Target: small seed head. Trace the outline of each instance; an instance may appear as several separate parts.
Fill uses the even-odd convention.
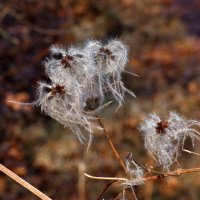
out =
[[[166,128],[170,127],[169,126],[169,122],[165,121],[167,122],[159,121],[161,122],[158,122],[156,127],[154,128],[156,128],[156,132],[159,134],[166,134]]]

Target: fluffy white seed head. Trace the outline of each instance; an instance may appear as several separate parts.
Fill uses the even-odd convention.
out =
[[[129,91],[124,86],[121,80],[121,75],[127,62],[127,47],[121,42],[117,40],[111,40],[105,46],[98,41],[90,40],[82,47],[76,47],[72,46],[67,49],[62,47],[56,46],[55,45],[50,47],[50,57],[44,62],[46,74],[52,82],[48,84],[40,81],[38,88],[38,96],[37,105],[40,106],[42,111],[65,126],[71,128],[73,132],[77,135],[82,142],[85,138],[81,131],[81,127],[90,132],[90,136],[96,126],[91,122],[95,117],[93,111],[98,110],[103,107],[104,98],[107,93],[111,92],[120,105],[123,101],[125,91]]]
[[[86,44],[84,49],[89,58],[90,57],[93,62],[93,66],[95,66],[96,79],[97,79],[101,96],[104,96],[106,92],[111,92],[120,105],[121,105],[124,99],[125,92],[127,92],[131,95],[135,97],[134,93],[131,92],[125,88],[121,78],[122,73],[128,60],[127,56],[128,52],[128,48],[121,42],[118,40],[112,40],[107,43],[109,44],[104,45],[97,41],[93,40],[89,40]]]
[[[133,154],[129,153],[126,158],[126,165],[127,171],[132,179],[135,178],[140,178],[144,176],[144,172],[142,168],[132,159],[132,155]]]
[[[50,55],[54,58],[56,59],[60,57],[61,55],[59,54],[62,54],[64,56],[66,52],[65,48],[63,46],[53,45],[52,46],[51,45],[49,49],[50,51]]]
[[[144,140],[146,149],[151,153],[152,153],[156,160],[158,164],[163,166],[163,168],[168,170],[172,164],[176,161],[180,153],[180,148],[183,148],[186,137],[190,137],[194,143],[194,139],[200,139],[200,133],[192,126],[200,126],[200,122],[193,120],[188,120],[182,117],[175,112],[169,112],[169,116],[167,120],[163,121],[160,117],[155,114],[149,114],[140,125],[140,129],[143,133]]]
[[[170,122],[169,130],[169,134],[170,132],[172,136],[173,135],[177,138],[181,139],[185,139],[186,137],[190,137],[194,143],[195,138],[196,139],[200,139],[200,133],[195,129],[198,127],[200,127],[200,122],[196,120],[189,120],[185,118],[180,116],[178,113],[174,112],[169,112],[169,124]]]
[[[140,165],[133,159],[132,153],[128,153],[126,157],[126,165],[127,171],[128,173],[130,178],[126,181],[121,184],[126,188],[130,188],[134,186],[142,185],[144,182],[144,171]]]
[[[50,57],[46,59],[44,63],[46,74],[50,80],[51,83],[39,82],[37,100],[31,103],[26,103],[12,102],[14,103],[18,103],[22,105],[35,105],[40,106],[42,111],[66,127],[69,127],[78,137],[81,142],[85,141],[85,137],[82,131],[82,128],[89,132],[89,145],[91,141],[93,129],[95,128],[102,129],[93,123],[96,119],[94,111],[97,112],[105,106],[110,104],[110,102],[104,104],[104,99],[108,92],[112,93],[114,97],[119,103],[121,105],[124,99],[124,93],[127,91],[134,96],[135,95],[125,88],[121,79],[121,74],[124,70],[125,65],[127,62],[127,47],[121,42],[117,40],[113,40],[104,45],[98,41],[90,40],[82,47],[76,47],[72,46],[68,48],[61,47],[57,45],[50,46]]]
[[[85,105],[83,101],[81,101],[81,96],[79,92],[75,90],[74,91],[74,86],[70,85],[62,85],[58,83],[47,84],[45,83],[39,83],[38,92],[38,96],[37,105],[39,105],[40,106],[42,111],[46,114],[54,119],[66,127],[70,127],[72,131],[76,134],[82,143],[85,138],[81,130],[81,127],[88,131],[91,135],[92,129],[96,127],[94,124],[89,121],[94,118],[88,114],[83,112],[84,108]]]

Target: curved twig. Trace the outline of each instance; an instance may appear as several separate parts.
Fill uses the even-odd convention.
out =
[[[112,180],[114,181],[109,182],[105,187],[97,199],[97,200],[101,200],[104,194],[113,183],[117,182],[117,180]]]
[[[129,180],[125,178],[115,177],[99,177],[90,175],[84,172],[82,173],[87,177],[91,179],[103,180],[118,181],[127,181]]]

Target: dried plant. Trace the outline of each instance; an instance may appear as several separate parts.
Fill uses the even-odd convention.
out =
[[[194,143],[195,139],[200,140],[200,133],[194,129],[194,125],[200,127],[200,122],[195,120],[188,120],[182,117],[175,112],[169,112],[169,116],[166,121],[162,121],[160,117],[155,114],[149,114],[147,118],[140,124],[140,129],[143,133],[144,138],[145,146],[148,152],[152,153],[156,160],[157,160],[157,164],[161,165],[165,169],[169,170],[169,168],[173,163],[177,161],[177,159],[180,154],[180,148],[184,149],[185,138],[190,137],[192,141],[194,148]]]
[[[38,82],[38,93],[36,101],[32,103],[20,103],[22,104],[39,106],[44,113],[57,121],[66,127],[69,127],[82,143],[87,139],[84,133],[85,131],[89,133],[89,146],[92,140],[94,129],[101,129],[105,135],[115,156],[126,173],[126,177],[98,177],[83,173],[89,178],[100,180],[110,180],[98,199],[101,199],[106,191],[113,183],[120,182],[122,189],[122,198],[125,199],[125,193],[126,189],[131,189],[134,199],[138,199],[134,191],[134,187],[144,184],[148,181],[156,180],[170,176],[177,176],[183,174],[195,172],[199,172],[200,168],[182,169],[178,162],[182,150],[196,155],[200,154],[184,149],[186,138],[190,138],[194,148],[195,140],[200,140],[200,133],[196,128],[200,128],[200,122],[196,120],[189,120],[181,116],[175,112],[169,112],[168,119],[162,120],[157,114],[150,114],[139,124],[139,129],[142,133],[144,140],[144,146],[146,149],[155,160],[153,167],[147,167],[136,160],[130,152],[126,157],[126,166],[120,156],[97,114],[100,109],[109,104],[105,100],[107,95],[110,93],[118,103],[120,107],[124,101],[125,94],[126,92],[135,97],[134,93],[126,89],[121,79],[122,73],[125,72],[125,67],[128,61],[128,48],[121,41],[114,39],[105,44],[95,40],[88,40],[83,47],[71,47],[67,49],[63,47],[55,46],[51,46],[50,51],[50,56],[44,63],[46,74],[50,80],[50,83]],[[49,198],[33,188],[32,188],[41,199]],[[174,163],[178,163],[178,168],[174,171],[172,167]],[[162,166],[160,171],[155,170],[157,166]],[[3,166],[0,170],[9,175],[10,172],[4,172]],[[19,177],[14,180],[19,180]]]
[[[38,84],[37,97],[36,101],[29,103],[18,103],[24,105],[35,105],[41,107],[41,111],[54,119],[66,127],[69,127],[78,137],[82,144],[86,139],[83,133],[82,129],[85,129],[89,134],[89,139],[88,148],[92,140],[92,134],[95,128],[102,129],[116,157],[126,172],[126,168],[112,142],[108,134],[105,130],[97,114],[98,111],[103,107],[110,103],[104,103],[105,96],[111,92],[121,107],[124,97],[126,91],[133,96],[136,95],[125,88],[121,80],[121,76],[127,62],[127,47],[121,42],[117,40],[110,40],[107,45],[102,45],[100,42],[91,40],[86,43],[84,47],[71,47],[67,49],[63,47],[55,46],[50,46],[50,56],[44,63],[46,74],[50,80],[50,83],[40,82]],[[94,124],[94,120],[98,121],[99,125]]]
[[[178,176],[182,174],[192,173],[196,172],[200,172],[200,167],[198,168],[182,169],[177,159],[181,154],[181,150],[185,151],[189,153],[193,153],[199,156],[200,154],[184,149],[185,141],[187,137],[191,138],[193,146],[194,147],[195,140],[200,140],[200,134],[195,128],[200,127],[200,122],[196,120],[189,120],[181,116],[175,112],[169,112],[169,116],[167,120],[161,120],[161,118],[155,114],[149,114],[140,125],[138,129],[142,132],[144,139],[144,145],[148,152],[155,158],[155,162],[152,167],[148,167],[142,164],[135,159],[133,157],[132,153],[128,153],[126,157],[126,177],[102,177],[92,176],[86,173],[83,174],[89,178],[99,180],[108,180],[113,181],[107,184],[107,185],[99,197],[103,197],[105,192],[109,188],[111,184],[119,182],[122,188],[122,192],[115,198],[122,196],[122,199],[125,200],[125,193],[127,189],[131,189],[134,199],[138,200],[134,191],[134,187],[144,184],[148,181],[156,180],[167,177],[172,176]],[[159,171],[154,170],[157,165],[162,166],[163,170]],[[176,170],[173,170],[172,165],[175,161],[178,165]]]
[[[71,47],[65,50],[63,47],[54,46],[50,47],[51,57],[45,60],[45,67],[46,73],[52,82],[52,84],[48,85],[44,83],[39,84],[37,105],[41,106],[41,110],[65,126],[70,127],[72,131],[76,134],[82,143],[85,138],[81,131],[80,127],[82,127],[90,133],[90,143],[91,141],[93,129],[99,127],[90,122],[96,117],[88,111],[93,111],[99,109],[103,104],[105,96],[110,91],[121,106],[124,98],[124,92],[128,91],[124,86],[121,80],[121,75],[127,62],[127,47],[121,42],[117,40],[111,40],[108,44],[104,46],[98,41],[93,41],[91,40],[86,43],[84,47]],[[130,91],[128,92],[134,96],[134,94]]]
[[[98,82],[100,93],[102,97],[109,92],[111,92],[120,105],[122,104],[124,100],[124,96],[125,92],[126,92],[135,97],[134,93],[125,88],[123,83],[121,80],[121,75],[128,61],[128,49],[121,41],[117,40],[111,40],[108,44],[104,45],[102,44],[98,41],[92,40],[88,40],[90,41],[87,41],[84,49],[87,55],[91,58],[92,62],[92,65],[95,66],[95,76]]]
[[[121,106],[124,99],[124,95],[125,91],[134,96],[134,94],[124,87],[121,77],[128,59],[127,58],[128,51],[126,46],[119,40],[110,40],[107,45],[103,45],[98,41],[89,40],[83,47],[76,47],[72,46],[69,48],[60,47],[55,45],[50,47],[50,57],[45,60],[44,64],[46,73],[51,82],[52,83],[39,82],[37,100],[31,104],[40,106],[42,111],[47,115],[59,122],[66,127],[69,127],[78,137],[82,144],[86,139],[83,133],[82,128],[89,132],[89,144],[91,143],[93,130],[96,128],[101,129],[101,128],[93,122],[97,118],[93,111],[97,111],[108,104],[104,103],[105,96],[106,96],[110,91]]]

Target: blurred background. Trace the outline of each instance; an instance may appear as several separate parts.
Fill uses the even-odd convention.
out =
[[[127,152],[132,152],[135,158],[143,164],[151,162],[143,146],[143,139],[137,129],[138,125],[147,113],[154,111],[165,118],[170,110],[176,110],[184,116],[190,118],[200,119],[200,17],[200,0],[194,0],[53,0],[49,1],[41,0],[0,0],[0,137],[0,162],[35,186],[55,200],[72,200],[79,199],[84,200],[97,199],[107,182],[85,179],[82,174],[83,170],[93,175],[100,176],[123,176],[123,170],[114,157],[104,136],[100,131],[96,133],[88,154],[86,150],[87,144],[81,145],[74,134],[50,118],[42,114],[38,108],[23,106],[8,103],[9,100],[24,102],[34,101],[37,87],[37,82],[45,78],[44,68],[42,62],[48,54],[48,49],[51,44],[61,44],[67,46],[73,44],[81,44],[88,38],[104,40],[118,37],[129,46],[129,62],[127,70],[140,76],[139,78],[126,73],[123,74],[124,84],[138,96],[135,100],[127,95],[125,105],[115,113],[116,105],[114,104],[104,109],[100,114],[103,124],[109,133],[121,156],[124,160]],[[147,183],[143,186],[136,188],[137,199],[150,200],[200,200],[200,173],[196,173]],[[1,173],[0,178],[0,200],[33,200],[38,198]],[[200,158],[183,153],[179,161],[183,168],[200,166]],[[114,199],[121,191],[121,187],[115,183],[106,193],[104,199]],[[199,144],[196,144],[195,152],[200,152]],[[128,190],[127,199],[133,199]],[[192,145],[188,141],[188,149]]]

